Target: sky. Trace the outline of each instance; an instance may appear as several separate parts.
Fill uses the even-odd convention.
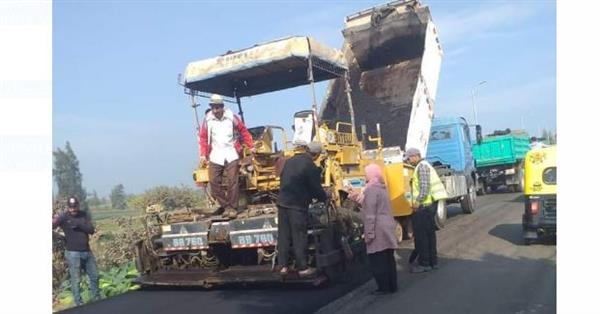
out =
[[[176,79],[188,63],[291,35],[307,35],[332,47],[341,48],[344,16],[385,2],[379,1],[67,1],[54,0],[53,8],[53,147],[63,147],[68,140],[79,160],[85,189],[105,197],[116,184],[124,184],[126,193],[139,193],[158,185],[192,185],[192,172],[198,161],[194,116],[189,101]],[[478,121],[485,135],[499,129],[525,129],[532,135],[539,134],[541,129],[556,129],[556,3],[552,1],[531,1],[421,1],[429,6],[444,51],[435,108],[435,116],[463,116],[473,123],[472,91],[475,87]],[[300,87],[279,92],[243,99],[245,118],[250,127],[265,124],[291,125],[293,112],[310,108],[311,100],[308,87]],[[323,97],[327,83],[319,83],[317,87],[318,103]]]

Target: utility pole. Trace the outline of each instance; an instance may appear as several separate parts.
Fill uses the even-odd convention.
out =
[[[485,80],[480,82],[472,88],[471,93],[472,98],[472,102],[474,117],[474,121],[476,125],[478,124],[478,120],[476,104],[475,99],[475,94],[477,87],[478,87],[488,82],[486,81]]]

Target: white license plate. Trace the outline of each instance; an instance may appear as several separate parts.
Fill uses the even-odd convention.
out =
[[[241,234],[233,235],[231,236],[232,246],[233,248],[256,247],[273,246],[277,243],[275,235],[270,232],[268,233]]]

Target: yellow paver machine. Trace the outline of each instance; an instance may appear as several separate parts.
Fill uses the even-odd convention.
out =
[[[196,285],[205,286],[233,282],[260,282],[283,281],[277,272],[273,272],[277,257],[277,208],[275,204],[279,185],[278,173],[286,159],[298,152],[293,144],[320,141],[325,150],[316,163],[322,170],[322,185],[332,196],[329,202],[312,204],[309,210],[309,265],[319,269],[318,275],[312,278],[287,277],[285,281],[319,284],[351,273],[354,266],[364,264],[363,227],[357,204],[346,199],[345,187],[365,188],[364,166],[374,161],[384,167],[394,214],[399,219],[398,234],[400,240],[411,212],[407,198],[412,167],[403,163],[403,150],[410,146],[426,151],[442,52],[427,7],[421,7],[417,1],[397,1],[356,13],[346,18],[345,43],[342,51],[328,47],[308,37],[291,37],[277,40],[189,64],[180,80],[196,112],[199,101],[213,93],[225,96],[227,102],[238,105],[239,114],[243,119],[242,98],[304,85],[308,86],[311,108],[293,114],[294,135],[289,137],[281,126],[268,125],[249,128],[258,149],[253,155],[246,148],[241,164],[239,216],[232,220],[206,214],[216,208],[209,196],[206,208],[186,210],[178,213],[150,210],[146,216],[148,238],[136,244],[137,267],[141,275],[138,281],[145,285]],[[317,107],[315,82],[331,80],[322,108]],[[200,166],[194,171],[194,180],[198,186],[205,187],[208,180],[207,169]]]

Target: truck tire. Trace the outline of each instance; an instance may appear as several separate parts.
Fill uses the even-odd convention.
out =
[[[487,191],[487,187],[483,184],[481,184],[479,189],[477,191],[477,195],[482,196],[488,194],[486,193]]]
[[[436,230],[439,230],[444,228],[446,220],[447,220],[447,208],[445,202],[445,200],[439,200],[437,203],[437,207],[435,217],[435,222]]]
[[[517,172],[518,178],[518,184],[514,187],[516,187],[516,192],[523,192],[524,190],[524,173],[522,165],[521,164],[518,168]]]
[[[403,239],[404,231],[402,225],[402,224],[397,218],[396,222],[395,235],[396,235],[397,243],[399,244],[401,243]]]
[[[468,180],[467,196],[466,194],[461,201],[461,206],[464,214],[470,214],[474,212],[475,210],[475,206],[476,194],[475,187],[472,181]]]

